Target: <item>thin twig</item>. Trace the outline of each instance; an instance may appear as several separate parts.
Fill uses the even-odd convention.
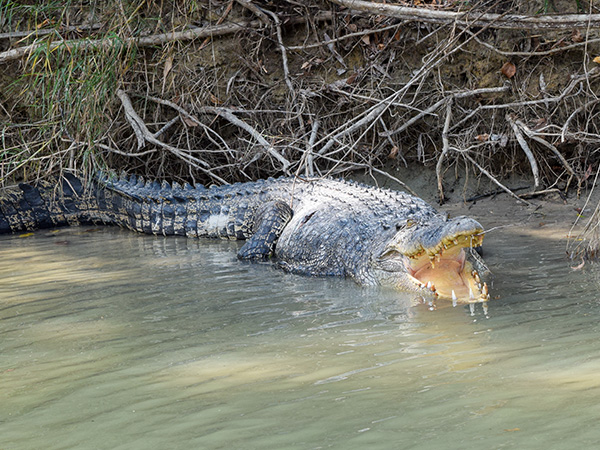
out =
[[[246,8],[255,14],[263,23],[266,26],[270,24],[269,18],[268,17],[263,10],[256,5],[250,0],[237,0],[235,1],[243,7]]]
[[[494,183],[498,186],[504,191],[513,197],[519,202],[523,202],[529,206],[533,206],[528,202],[512,192],[512,191],[501,183],[494,177],[485,169],[480,165],[469,155],[465,152],[461,152],[460,150],[456,149],[458,151],[484,174]]]
[[[511,126],[518,142],[521,148],[527,157],[529,161],[534,178],[534,192],[539,185],[540,180],[539,177],[539,171],[538,167],[537,162],[532,152],[519,127],[515,122],[511,114],[507,114],[505,117]]]
[[[436,167],[436,173],[439,197],[440,204],[444,202],[444,198],[442,178],[442,164],[443,160],[450,149],[448,134],[452,116],[453,99],[451,98],[447,100],[446,109],[446,114],[443,131],[442,132],[442,144],[443,142],[442,152],[437,162]]]
[[[266,14],[270,15],[273,20],[275,25],[278,45],[280,52],[282,56],[282,63],[285,81],[288,88],[293,97],[295,97],[295,92],[290,79],[287,55],[285,46],[283,45],[283,41],[281,27],[281,21],[278,16],[278,15],[271,11],[265,10]]]
[[[538,135],[532,130],[528,127],[520,120],[516,120],[515,123],[526,133],[528,137],[534,140],[547,148],[552,151],[557,158],[561,161],[561,163],[570,175],[577,176],[574,170],[565,158],[556,147]]]

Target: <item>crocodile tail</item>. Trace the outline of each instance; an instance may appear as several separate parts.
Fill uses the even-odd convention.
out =
[[[16,232],[71,225],[75,225],[97,221],[102,222],[101,218],[94,217],[93,211],[97,211],[96,202],[94,198],[84,186],[81,180],[72,174],[64,174],[57,182],[41,181],[31,184],[21,183],[17,186],[0,190],[0,233]]]

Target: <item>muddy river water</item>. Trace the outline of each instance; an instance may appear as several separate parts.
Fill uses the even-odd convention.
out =
[[[343,449],[551,449],[596,448],[600,438],[600,304],[598,268],[590,265],[575,271],[564,257],[564,238],[506,231],[489,235],[487,260],[496,274],[488,318],[479,307],[472,317],[468,307],[441,307],[431,312],[424,306],[411,306],[411,297],[386,290],[359,288],[349,280],[308,278],[282,272],[267,264],[252,264],[236,261],[237,243],[145,236],[109,227],[41,231],[30,236],[0,236],[0,449]]]

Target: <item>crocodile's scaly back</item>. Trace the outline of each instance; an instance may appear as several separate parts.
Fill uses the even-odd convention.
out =
[[[361,285],[390,284],[396,287],[451,297],[466,297],[466,301],[481,301],[487,299],[487,289],[480,281],[463,248],[480,245],[484,234],[481,225],[472,219],[461,217],[450,220],[420,199],[405,193],[340,180],[280,178],[209,188],[197,186],[150,182],[134,177],[110,177],[103,175],[86,184],[73,175],[66,175],[56,183],[42,182],[5,190],[0,193],[0,233],[76,224],[97,223],[116,225],[143,233],[247,240],[237,255],[244,259],[276,257],[279,264],[287,270],[308,275],[331,275],[352,277]],[[452,269],[452,276],[439,274],[436,265]],[[431,287],[435,281],[440,289]]]

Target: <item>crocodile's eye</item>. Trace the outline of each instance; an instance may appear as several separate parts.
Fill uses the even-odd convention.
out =
[[[400,222],[396,224],[396,230],[399,231],[403,229],[410,228],[416,225],[416,223],[415,221],[411,219],[407,219],[404,223]]]
[[[310,213],[303,217],[300,223],[300,227],[301,226],[307,223],[313,216],[316,212],[317,211],[314,211]]]

